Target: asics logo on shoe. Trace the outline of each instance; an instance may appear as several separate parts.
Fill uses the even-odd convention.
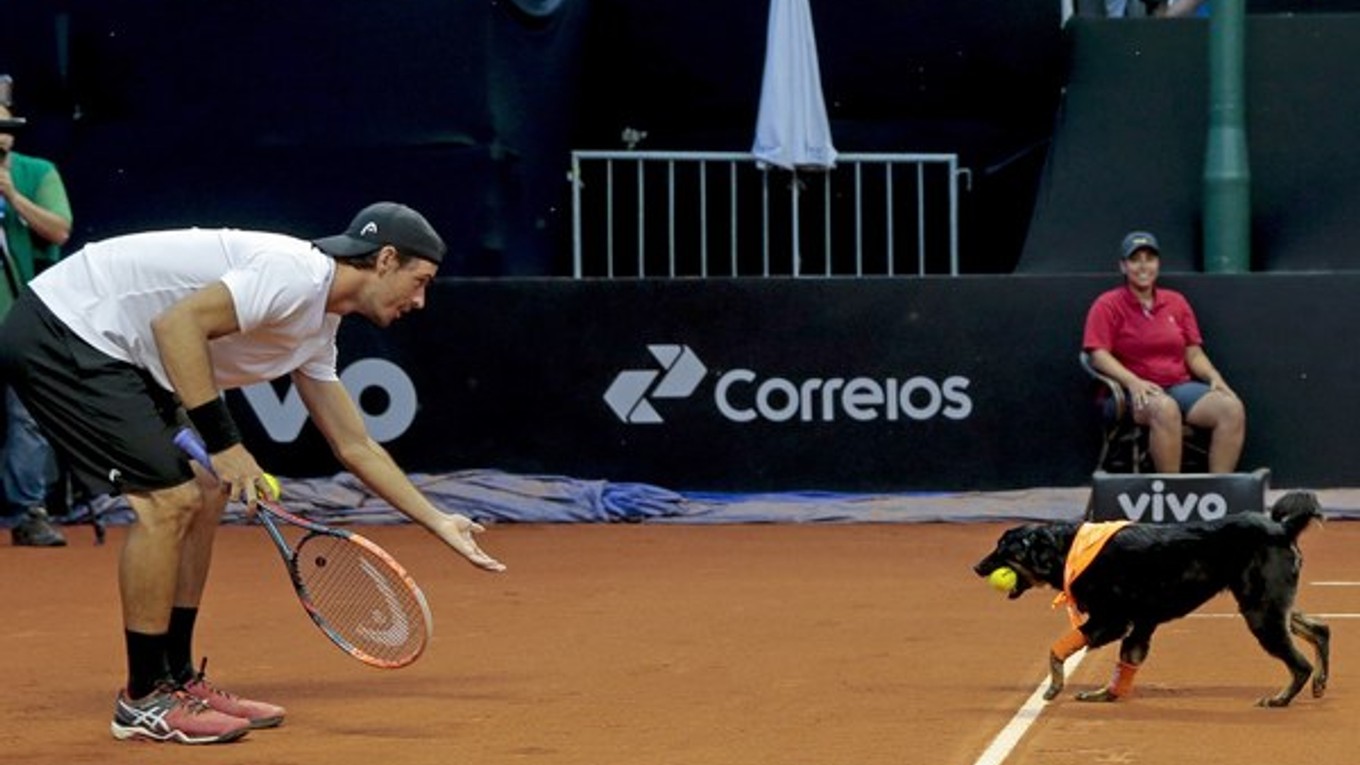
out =
[[[214,711],[203,701],[193,697],[181,690],[161,688],[142,700],[130,701],[121,692],[116,703],[114,716],[110,729],[114,737],[120,740],[136,739],[189,744],[221,743],[235,740],[245,735],[251,726],[248,720]]]
[[[707,368],[687,345],[655,344],[647,346],[650,353],[661,365],[661,370],[625,370],[616,377],[604,394],[604,400],[621,421],[634,424],[662,423],[663,419],[651,403],[650,398],[685,398],[692,394],[707,373]]]
[[[117,714],[120,724],[125,726],[145,728],[157,733],[167,734],[172,731],[165,719],[173,707],[169,704],[157,703],[149,708],[143,709],[131,705],[120,698],[117,702],[119,708]]]

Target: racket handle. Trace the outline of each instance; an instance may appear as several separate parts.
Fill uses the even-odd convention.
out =
[[[177,432],[173,440],[176,445],[190,457],[211,473],[214,473],[210,457],[202,440],[191,428],[184,427]]]

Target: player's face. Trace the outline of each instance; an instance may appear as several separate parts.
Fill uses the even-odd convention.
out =
[[[378,288],[375,292],[375,299],[370,311],[369,318],[380,326],[385,327],[408,312],[424,308],[427,288],[434,278],[438,265],[420,258],[412,258],[401,266],[394,253],[389,263],[380,264]]]

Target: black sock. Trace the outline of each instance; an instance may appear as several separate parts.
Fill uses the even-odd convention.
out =
[[[172,677],[179,683],[188,683],[196,674],[192,649],[192,639],[198,608],[174,607],[171,613],[166,648],[168,663]]]
[[[151,693],[157,685],[170,679],[166,658],[167,634],[146,634],[125,630],[125,639],[128,663],[128,679],[126,691],[128,698],[139,699]]]

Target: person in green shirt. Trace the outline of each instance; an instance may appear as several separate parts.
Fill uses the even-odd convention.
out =
[[[24,122],[14,118],[7,105],[0,104],[0,246],[4,275],[0,279],[0,318],[6,313],[21,289],[38,273],[61,258],[61,248],[71,235],[72,215],[65,187],[55,165],[49,160],[14,152],[15,132]],[[51,447],[41,433],[35,421],[9,386],[5,386],[5,434],[0,476],[4,485],[3,515],[10,521],[13,544],[23,546],[61,546],[66,544],[63,534],[50,523],[44,505],[55,462]]]

